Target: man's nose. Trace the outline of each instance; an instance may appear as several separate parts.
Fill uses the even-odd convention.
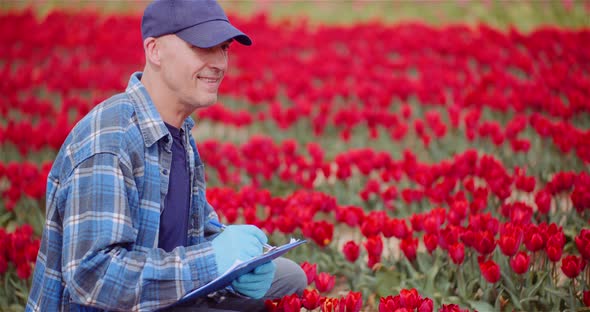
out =
[[[211,66],[220,70],[224,71],[227,69],[228,63],[228,56],[227,51],[219,47],[217,47],[210,55],[210,64]]]

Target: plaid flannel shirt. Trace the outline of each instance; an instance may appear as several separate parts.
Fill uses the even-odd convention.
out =
[[[142,72],[132,74],[125,92],[111,97],[98,105],[74,127],[59,152],[47,179],[46,220],[26,311],[89,311],[112,310],[137,311],[156,310],[174,302],[188,291],[214,279],[218,274],[209,234],[216,230],[208,225],[209,219],[218,219],[216,214],[205,198],[204,169],[190,131],[195,122],[189,117],[184,123],[186,146],[190,161],[190,172],[192,193],[189,220],[188,247],[179,247],[168,253],[157,248],[160,216],[167,191],[170,171],[172,138],[140,80]]]

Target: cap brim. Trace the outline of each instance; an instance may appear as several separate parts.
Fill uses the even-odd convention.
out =
[[[242,44],[248,46],[252,44],[251,39],[246,35],[228,22],[224,20],[213,20],[184,29],[176,33],[177,36],[189,43],[197,47],[204,48],[209,48],[220,44],[228,40],[233,39]]]

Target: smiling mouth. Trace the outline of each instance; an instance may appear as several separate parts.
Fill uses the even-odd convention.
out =
[[[199,76],[198,79],[208,83],[216,83],[220,81],[221,79],[222,78],[210,77],[203,77]]]

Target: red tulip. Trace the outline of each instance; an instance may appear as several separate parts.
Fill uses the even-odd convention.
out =
[[[322,303],[321,301],[320,310],[322,312],[333,312],[337,311],[338,306],[339,302],[338,298],[330,298],[324,297]]]
[[[276,226],[276,227],[281,233],[288,234],[292,233],[296,230],[298,225],[297,221],[293,218],[277,218],[274,222]],[[237,214],[237,210],[236,208],[236,212]]]
[[[279,306],[280,307],[282,307],[283,312],[298,312],[301,310],[301,306],[302,306],[301,300],[297,294],[293,294],[288,296],[283,297]]]
[[[438,236],[435,234],[426,234],[423,236],[423,240],[426,248],[431,255],[436,248],[437,248],[438,244]]]
[[[407,103],[403,103],[401,106],[401,114],[403,117],[403,118],[407,120],[408,119],[412,116],[412,106]]]
[[[560,261],[562,254],[564,246],[565,248],[566,238],[561,227],[559,229],[553,222],[545,231],[549,237],[545,249],[546,253],[550,261],[555,262]]]
[[[317,264],[311,264],[306,261],[305,261],[300,265],[307,277],[307,281],[308,285],[309,285],[314,282],[315,279],[317,275]]]
[[[447,227],[440,230],[439,235],[439,242],[438,242],[441,248],[446,250],[451,245],[458,243],[460,237],[464,232],[463,233],[463,228],[452,225],[448,225]]]
[[[341,299],[338,305],[340,311],[351,312],[358,312],[361,310],[362,306],[362,297],[360,292],[354,292],[350,291],[345,297]]]
[[[382,230],[384,237],[388,238],[393,236],[399,239],[403,239],[412,234],[405,220],[403,219],[389,219],[386,220]]]
[[[329,273],[325,272],[321,272],[316,276],[315,281],[315,285],[317,289],[320,293],[323,293],[328,292],[332,290],[335,284],[335,276],[329,274]]]
[[[546,185],[546,189],[553,195],[562,192],[570,191],[574,185],[575,179],[575,173],[571,172],[559,172],[554,175],[551,181]]]
[[[482,255],[487,255],[493,252],[496,246],[496,244],[495,237],[493,233],[488,231],[483,231],[485,232],[479,232],[475,235],[477,235],[477,240],[475,245],[475,249]]]
[[[425,215],[421,214],[412,214],[410,217],[410,222],[413,230],[418,232],[423,230],[424,228],[424,223]]]
[[[461,240],[465,245],[466,246],[471,248],[475,248],[475,245],[479,243],[478,240],[478,234],[475,230],[468,229],[463,232],[461,236]]]
[[[408,260],[413,261],[416,259],[417,253],[418,243],[418,239],[410,237],[409,238],[403,239],[400,243],[400,247],[404,254]]]
[[[535,204],[537,205],[537,209],[540,213],[545,214],[549,212],[551,205],[551,195],[547,190],[543,189],[537,192],[535,196]]]
[[[17,275],[20,279],[25,280],[26,280],[30,277],[32,270],[32,264],[28,262],[22,262],[16,264],[17,268],[16,269]]]
[[[449,216],[448,216],[450,224],[457,225],[457,226],[461,224],[467,215],[469,207],[469,203],[465,200],[460,200],[453,202],[453,203],[450,208]]]
[[[271,312],[282,312],[282,307],[280,307],[280,304],[282,300],[281,298],[272,300],[268,299],[264,301],[265,305],[266,311]]]
[[[358,244],[357,244],[353,241],[347,241],[343,246],[343,250],[342,250],[344,255],[347,260],[353,263],[358,259],[360,252],[360,248]]]
[[[6,258],[2,255],[0,255],[0,275],[2,275],[7,271],[8,267],[8,262]]]
[[[456,243],[448,247],[448,252],[453,262],[454,263],[458,265],[462,263],[463,263],[465,256],[464,245],[460,243]]]
[[[340,222],[346,223],[350,227],[355,227],[362,223],[364,219],[364,212],[362,208],[354,206],[346,206],[344,207],[337,208],[336,213],[336,220]]]
[[[471,215],[469,221],[469,228],[473,230],[482,231],[488,231],[495,235],[498,233],[500,226],[498,219],[494,217],[489,213],[484,214],[480,213],[481,214]]]
[[[531,224],[527,228],[525,232],[524,239],[525,245],[529,251],[534,252],[543,249],[546,243],[547,238],[545,233],[539,230],[537,226]]]
[[[494,283],[498,282],[500,279],[500,269],[497,263],[492,260],[487,260],[489,261],[482,262],[479,264],[481,273],[488,282],[493,284]]]
[[[419,312],[433,312],[434,308],[434,304],[431,298],[423,298],[417,310]]]
[[[369,214],[364,219],[361,225],[361,230],[362,234],[366,237],[370,237],[379,235],[381,232],[383,223],[383,219],[381,217],[377,217],[377,215],[373,215]]]
[[[461,309],[458,305],[454,304],[443,304],[439,310],[439,312],[469,312],[469,310],[467,309]]]
[[[523,232],[520,226],[509,223],[504,225],[499,238],[498,244],[503,254],[510,257],[515,255],[519,249],[523,238]]]
[[[564,245],[564,243],[557,242],[557,240],[549,240],[545,249],[548,257],[551,262],[556,262],[560,260],[562,256]]]
[[[438,208],[430,211],[425,217],[423,223],[425,231],[430,234],[435,234],[439,231],[442,224],[444,223],[445,219],[445,210],[442,208]]]
[[[383,242],[381,236],[372,236],[367,239],[364,243],[365,248],[369,256],[374,256],[372,257],[380,258],[382,254],[383,250]]]
[[[310,290],[308,289],[304,289],[302,299],[302,304],[305,309],[310,310],[316,309],[316,308],[320,306],[320,296],[319,292],[315,289]]]
[[[586,307],[590,307],[590,290],[587,290],[583,292],[583,300],[584,304]]]
[[[572,279],[577,277],[584,268],[585,267],[585,263],[582,258],[572,255],[568,255],[562,259],[562,263],[561,267],[562,271],[567,277],[572,278]]]
[[[418,293],[416,289],[412,289],[408,290],[406,289],[402,289],[399,294],[401,307],[405,307],[411,309],[416,309],[419,305],[421,301],[421,297]]]
[[[510,259],[510,263],[511,267],[515,273],[520,274],[522,274],[528,271],[529,266],[530,262],[530,258],[528,254],[524,252],[520,252],[514,256]]]
[[[503,205],[503,207],[509,207],[507,215],[512,223],[517,224],[525,225],[530,224],[533,214],[533,208],[530,206],[522,202],[516,202],[507,205]]]
[[[524,169],[520,168],[515,168],[515,184],[516,188],[530,193],[534,190],[536,182],[535,177],[531,176],[525,176],[526,172]]]
[[[573,205],[578,213],[582,214],[586,210],[590,210],[590,175],[585,172],[581,172],[575,182],[574,189],[571,194],[570,197],[572,201]]]
[[[333,237],[334,225],[326,221],[320,220],[322,221],[317,221],[304,223],[302,230],[303,234],[307,237],[311,238],[317,244],[321,247],[325,247],[331,242]]]
[[[379,306],[379,312],[391,312],[398,311],[401,307],[399,300],[399,296],[389,296],[385,297],[381,297],[380,299]]]
[[[579,235],[575,237],[575,242],[576,246],[582,257],[585,261],[590,261],[590,229],[582,229]]]

